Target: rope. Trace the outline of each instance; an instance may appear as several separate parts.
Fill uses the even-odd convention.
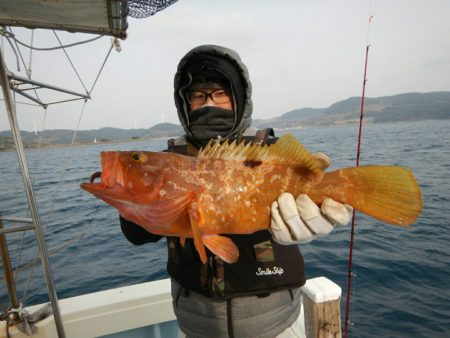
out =
[[[19,59],[19,55],[21,60],[28,78],[31,79],[31,64],[32,60],[31,56],[31,52],[30,50],[29,66],[28,68],[26,64],[23,56],[18,45],[16,42],[16,47],[15,49],[10,41],[10,43],[12,48],[16,55],[18,69],[20,72]],[[34,91],[35,96],[38,100],[40,99],[37,91],[34,87],[33,89],[33,93]],[[31,39],[31,43],[33,43],[33,34]],[[12,35],[12,31],[10,27],[8,27],[10,31]],[[7,39],[9,41],[8,36]],[[17,51],[16,53],[16,49],[17,47]],[[15,99],[15,103],[16,105],[16,101]]]
[[[69,56],[62,44],[55,30],[53,30],[53,32],[61,47],[68,60],[80,82],[85,90],[87,94],[88,92],[77,70]]]
[[[92,92],[103,70],[106,63],[113,48],[115,47],[117,51],[120,51],[120,45],[118,45],[118,41],[120,41],[116,38],[115,38],[112,43],[108,52],[105,58],[94,82],[88,94],[91,95]]]
[[[53,314],[51,304],[47,302],[44,306],[37,310],[33,313],[29,313],[23,306],[23,303],[20,303],[19,307],[10,309],[7,314],[6,319],[6,332],[7,338],[10,338],[9,326],[15,326],[18,330],[26,335],[31,337],[37,330],[36,323],[46,318]]]
[[[22,63],[25,69],[25,71],[28,75],[28,69],[27,69],[25,61],[23,56],[22,53],[21,53],[16,41],[14,41],[15,43],[16,48],[21,61],[22,61]],[[17,62],[19,63],[19,59]]]
[[[64,48],[68,48],[83,44],[92,42],[97,40],[103,37],[102,35],[89,39],[61,46],[52,47],[44,48],[34,47],[31,45],[29,45],[18,40],[12,32],[8,32],[0,29],[0,35],[4,35],[6,37],[11,37],[14,41],[23,46],[30,49],[40,51],[51,51],[60,49]]]
[[[31,79],[31,75],[32,59],[32,55],[33,49],[30,49],[29,60],[28,68],[27,71],[27,75],[29,79]],[[34,30],[32,30],[31,33],[31,46],[33,45],[34,39]]]
[[[349,249],[348,267],[347,282],[346,305],[345,311],[344,332],[344,337],[347,338],[348,336],[348,326],[350,322],[349,316],[350,306],[351,285],[352,273],[353,252],[355,232],[356,214],[355,209],[353,209]],[[374,16],[370,15],[369,16],[367,39],[365,58],[364,70],[363,85],[361,101],[359,130],[357,146],[357,153],[356,166],[359,166],[360,160],[361,148],[362,130],[364,114],[365,92],[367,80],[367,70],[369,50],[369,32],[371,20]]]
[[[30,106],[40,107],[40,105],[38,104],[29,103],[25,102],[16,101],[15,104],[29,105]],[[5,101],[4,99],[0,99],[1,101]]]
[[[4,35],[6,38],[6,39],[10,45],[10,46],[12,50],[15,55],[16,59],[16,62],[17,70],[20,71],[19,56],[17,55],[17,51],[16,51],[14,46],[10,39],[9,40],[8,36]],[[0,33],[2,32],[0,29]]]

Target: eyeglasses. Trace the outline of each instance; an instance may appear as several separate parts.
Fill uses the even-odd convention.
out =
[[[194,91],[189,93],[188,92],[187,99],[190,104],[197,105],[202,105],[207,101],[208,97],[215,103],[220,104],[229,103],[230,101],[230,93],[227,91],[223,89],[218,89],[208,93],[201,91]]]

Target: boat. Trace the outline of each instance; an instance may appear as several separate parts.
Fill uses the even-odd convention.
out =
[[[78,93],[33,80],[29,77],[21,77],[9,71],[5,64],[4,51],[0,49],[0,79],[6,111],[8,116],[23,180],[31,217],[3,217],[0,208],[0,243],[3,265],[10,303],[8,309],[0,314],[0,338],[16,338],[29,336],[47,338],[60,337],[82,338],[97,337],[113,338],[122,337],[177,337],[178,328],[172,305],[169,279],[148,282],[62,299],[58,299],[54,284],[44,233],[26,159],[12,95],[12,91],[40,105],[49,105],[26,92],[31,88],[38,89],[44,88],[64,93],[72,97],[68,100],[78,99],[85,100],[90,99],[89,93]],[[135,10],[136,17],[142,16],[145,11],[152,15],[176,1],[86,0],[81,6],[78,1],[64,0],[53,2],[42,0],[17,0],[8,2],[0,7],[0,22],[3,34],[10,34],[9,26],[61,30],[76,33],[88,33],[99,36],[111,36],[116,39],[125,39],[128,25],[127,17],[131,10]],[[33,230],[36,238],[50,303],[29,306],[21,303],[17,298],[7,243],[7,234]],[[314,337],[324,333],[339,337],[341,330],[340,309],[341,287],[325,277],[318,277],[307,281],[303,289],[303,325],[305,337]]]

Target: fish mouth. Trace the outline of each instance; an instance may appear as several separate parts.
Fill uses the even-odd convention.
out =
[[[84,182],[80,184],[81,188],[87,191],[92,193],[104,190],[108,187],[102,182],[102,172],[96,172],[90,176],[89,182]],[[100,182],[95,182],[96,178],[97,179],[100,178]]]
[[[102,171],[93,173],[90,177],[89,183],[82,183],[81,186],[83,189],[88,191],[92,193],[101,191],[110,188],[114,186],[124,187],[124,174],[123,169],[120,163],[118,153],[113,151],[108,152],[101,152],[101,161]]]

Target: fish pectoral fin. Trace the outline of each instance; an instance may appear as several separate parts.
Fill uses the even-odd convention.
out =
[[[132,213],[141,219],[145,220],[143,224],[149,223],[151,232],[151,226],[161,227],[165,227],[169,226],[175,222],[187,208],[194,198],[195,194],[193,193],[187,193],[185,194],[179,195],[169,199],[159,200],[147,205],[141,205],[137,208],[133,208]]]
[[[207,257],[205,248],[203,243],[199,225],[202,223],[203,219],[201,212],[196,208],[196,204],[194,201],[188,209],[188,213],[190,220],[192,232],[193,237],[195,246],[198,253],[203,264],[207,263]]]
[[[239,257],[239,251],[237,247],[230,238],[218,235],[208,235],[203,237],[203,242],[209,250],[229,264],[235,263]]]

